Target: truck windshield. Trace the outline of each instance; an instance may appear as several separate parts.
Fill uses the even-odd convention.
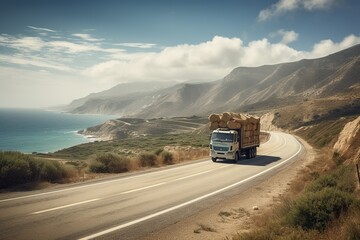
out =
[[[233,136],[234,136],[233,134],[223,133],[212,133],[212,138],[211,136],[212,141],[227,142],[233,142]]]

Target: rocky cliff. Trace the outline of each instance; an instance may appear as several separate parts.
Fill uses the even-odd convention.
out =
[[[356,161],[360,160],[360,116],[354,120],[346,124],[340,134],[337,141],[334,146],[334,151],[338,152],[340,155],[346,158],[350,158],[355,160]]]

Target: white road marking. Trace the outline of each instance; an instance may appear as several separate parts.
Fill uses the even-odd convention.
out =
[[[260,176],[286,163],[299,154],[303,148],[301,144],[296,140],[296,141],[300,147],[298,151],[294,154],[280,163],[269,168],[265,170],[250,177],[235,183],[212,192],[194,199],[158,212],[154,213],[138,219],[122,224],[117,226],[85,237],[79,239],[82,240],[86,240],[91,239],[110,233],[127,227],[150,219],[161,215],[175,210],[199,201],[209,197],[217,194],[234,187],[242,184]]]
[[[31,213],[31,215],[39,214],[43,213],[57,210],[70,207],[83,204],[96,201],[100,200],[100,198],[96,198],[98,199],[93,199],[85,201],[80,202],[67,205],[62,206],[49,209],[44,210]]]
[[[155,187],[163,185],[169,182],[163,182],[161,183],[160,183],[144,187],[140,188],[127,191],[119,193],[122,194],[126,194],[139,191]]]
[[[210,170],[205,171],[190,175],[183,177],[177,178],[173,180],[159,183],[157,184],[152,185],[140,188],[127,191],[119,193],[122,194],[126,194],[143,190],[159,186],[173,182],[189,178],[200,175],[214,171],[225,167],[230,167],[228,166],[222,166],[222,167]]]

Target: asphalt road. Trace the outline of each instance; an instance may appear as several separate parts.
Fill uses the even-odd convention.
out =
[[[293,161],[297,160],[304,150],[302,146],[293,136],[283,133],[272,133],[270,140],[259,148],[257,157],[253,159],[241,159],[235,164],[224,161],[214,163],[209,159],[189,164],[180,165],[143,173],[129,174],[114,178],[64,186],[49,190],[0,194],[0,239],[141,239],[151,232],[163,228],[235,194],[241,194],[244,190],[255,186],[257,182],[266,180],[268,176],[274,174],[281,169],[289,166]]]

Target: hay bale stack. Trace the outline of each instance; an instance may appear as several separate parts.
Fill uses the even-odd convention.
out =
[[[221,115],[217,114],[211,114],[209,117],[210,122],[219,122],[221,118]]]
[[[231,120],[227,122],[227,125],[229,129],[237,129],[241,128],[241,123],[238,122],[234,120]]]
[[[246,114],[229,112],[225,112],[221,114],[211,114],[209,117],[210,122],[211,122],[210,126],[210,130],[213,130],[220,127],[221,128],[238,129],[242,127],[243,127],[245,131],[254,131],[259,133],[260,131],[260,121],[259,117]]]
[[[222,120],[220,120],[219,125],[220,128],[227,128],[227,122],[226,122]]]

